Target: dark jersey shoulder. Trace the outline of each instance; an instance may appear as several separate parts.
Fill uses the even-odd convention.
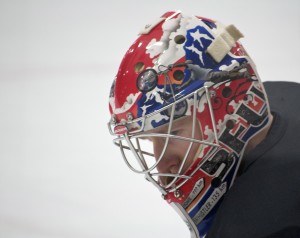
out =
[[[300,237],[300,178],[299,174],[300,168],[300,106],[298,102],[298,94],[300,97],[300,84],[291,82],[264,82],[274,120],[270,131],[266,139],[260,144],[243,159],[244,164],[241,173],[230,190],[226,195],[222,203],[217,212],[212,225],[207,235],[207,238],[214,238],[218,237],[223,238],[259,238],[282,237],[296,238]]]
[[[277,81],[271,82],[264,82],[264,86],[269,100],[271,109],[279,112],[288,114],[296,112],[296,113],[299,112],[300,106],[299,101],[300,103],[299,97],[300,99],[300,84],[295,82],[287,82]]]

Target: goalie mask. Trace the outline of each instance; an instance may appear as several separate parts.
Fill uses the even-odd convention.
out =
[[[167,202],[174,207],[188,225],[193,237],[204,237],[223,196],[233,184],[246,146],[250,139],[269,124],[269,109],[263,86],[255,70],[255,66],[238,40],[243,35],[232,25],[224,26],[217,22],[204,18],[185,15],[179,12],[167,12],[155,22],[146,26],[124,56],[111,89],[109,103],[111,119],[108,124],[111,134],[115,135],[114,143],[118,146],[126,163],[132,171],[143,175],[158,188]]]

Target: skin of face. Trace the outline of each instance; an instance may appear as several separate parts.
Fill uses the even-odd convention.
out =
[[[197,157],[199,153],[199,149],[201,144],[197,143],[193,143],[191,148],[188,153],[188,149],[191,144],[191,142],[173,138],[169,139],[167,147],[162,159],[157,165],[157,169],[159,173],[166,173],[179,174],[177,173],[183,174],[190,166]],[[189,138],[193,138],[198,140],[202,140],[202,135],[199,123],[197,119],[195,122],[195,128],[194,137],[192,136],[193,120],[193,116],[186,116],[186,117],[175,120],[172,125],[170,134],[182,137]],[[149,139],[152,141],[154,154],[156,161],[160,158],[164,148],[166,140],[164,137],[150,137]],[[157,128],[152,132],[166,134],[168,130],[168,125],[164,125],[163,127]],[[165,184],[169,182],[170,178],[164,177],[160,178],[161,183]],[[186,155],[188,154],[185,162],[180,172],[179,170],[181,165]]]

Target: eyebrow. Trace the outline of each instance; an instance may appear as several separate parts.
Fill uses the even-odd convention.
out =
[[[170,124],[165,124],[167,125],[162,125],[161,127],[155,128],[151,130],[148,131],[148,133],[166,133],[168,131],[169,125]],[[172,123],[174,124],[172,124],[170,132],[180,130],[178,129],[182,129],[180,128],[186,124],[182,122],[184,121],[182,120],[178,120],[174,122]]]

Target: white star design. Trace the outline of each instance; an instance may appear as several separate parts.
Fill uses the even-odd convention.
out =
[[[199,58],[202,63],[203,64],[204,64],[203,60],[203,56],[201,55],[203,55],[202,51],[199,51],[195,46],[194,48],[194,44],[193,44],[190,46],[185,48],[192,51],[193,52],[194,52],[199,55]]]
[[[212,41],[212,37],[211,39],[207,34],[203,34],[199,32],[199,30],[198,28],[196,32],[191,32],[191,36],[193,37],[194,41],[198,41],[203,49],[203,47],[204,47],[202,43],[201,38]]]

